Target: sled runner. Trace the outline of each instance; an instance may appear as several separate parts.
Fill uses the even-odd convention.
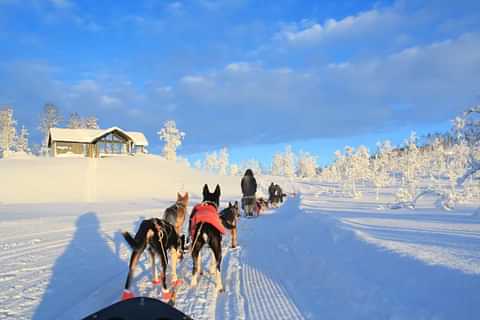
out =
[[[119,302],[94,313],[83,319],[86,320],[111,320],[109,319],[128,320],[140,319],[147,320],[156,320],[160,319],[171,320],[189,320],[193,319],[171,306],[156,299],[145,297],[138,297]]]

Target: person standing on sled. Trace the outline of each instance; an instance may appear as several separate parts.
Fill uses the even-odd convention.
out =
[[[253,216],[254,211],[256,211],[256,196],[255,196],[257,189],[257,183],[255,178],[251,169],[247,169],[241,181],[241,188],[243,197],[242,198],[242,208],[246,216]]]

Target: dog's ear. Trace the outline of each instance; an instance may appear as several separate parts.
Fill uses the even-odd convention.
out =
[[[209,190],[209,188],[207,184],[205,184],[203,188],[203,194],[204,198],[210,193]]]
[[[239,206],[238,201],[235,201],[234,206],[236,208],[240,207]]]
[[[177,193],[177,200],[181,200],[182,198],[181,194],[178,192]]]
[[[189,198],[189,194],[190,193],[186,192],[183,197],[183,200],[188,200]]]
[[[218,197],[220,197],[221,193],[220,187],[218,183],[215,189],[214,194]]]
[[[229,208],[233,207],[232,206],[231,202],[229,201],[228,209]]]

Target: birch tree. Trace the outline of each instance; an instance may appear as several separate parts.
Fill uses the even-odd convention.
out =
[[[54,127],[58,127],[62,121],[62,117],[59,110],[55,105],[51,104],[46,104],[44,107],[43,112],[40,119],[40,124],[38,128],[43,135],[42,146],[41,151],[44,155],[47,153],[49,133],[50,129]]]
[[[10,107],[6,107],[5,109],[0,111],[0,146],[3,156],[3,158],[7,158],[12,150],[14,150],[15,146],[16,138],[16,127],[15,129],[16,122],[13,117],[13,109]]]

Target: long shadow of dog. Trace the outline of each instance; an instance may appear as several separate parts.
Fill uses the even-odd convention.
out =
[[[116,276],[125,272],[126,262],[116,255],[109,246],[106,238],[101,230],[99,220],[96,214],[91,212],[80,215],[76,222],[76,229],[72,239],[61,256],[59,256],[51,270],[51,278],[40,303],[33,315],[33,319],[61,319],[78,318],[78,315],[70,314],[69,311],[76,312],[81,308],[84,316],[112,303],[113,293],[118,294],[121,290],[122,282],[116,280]]]

